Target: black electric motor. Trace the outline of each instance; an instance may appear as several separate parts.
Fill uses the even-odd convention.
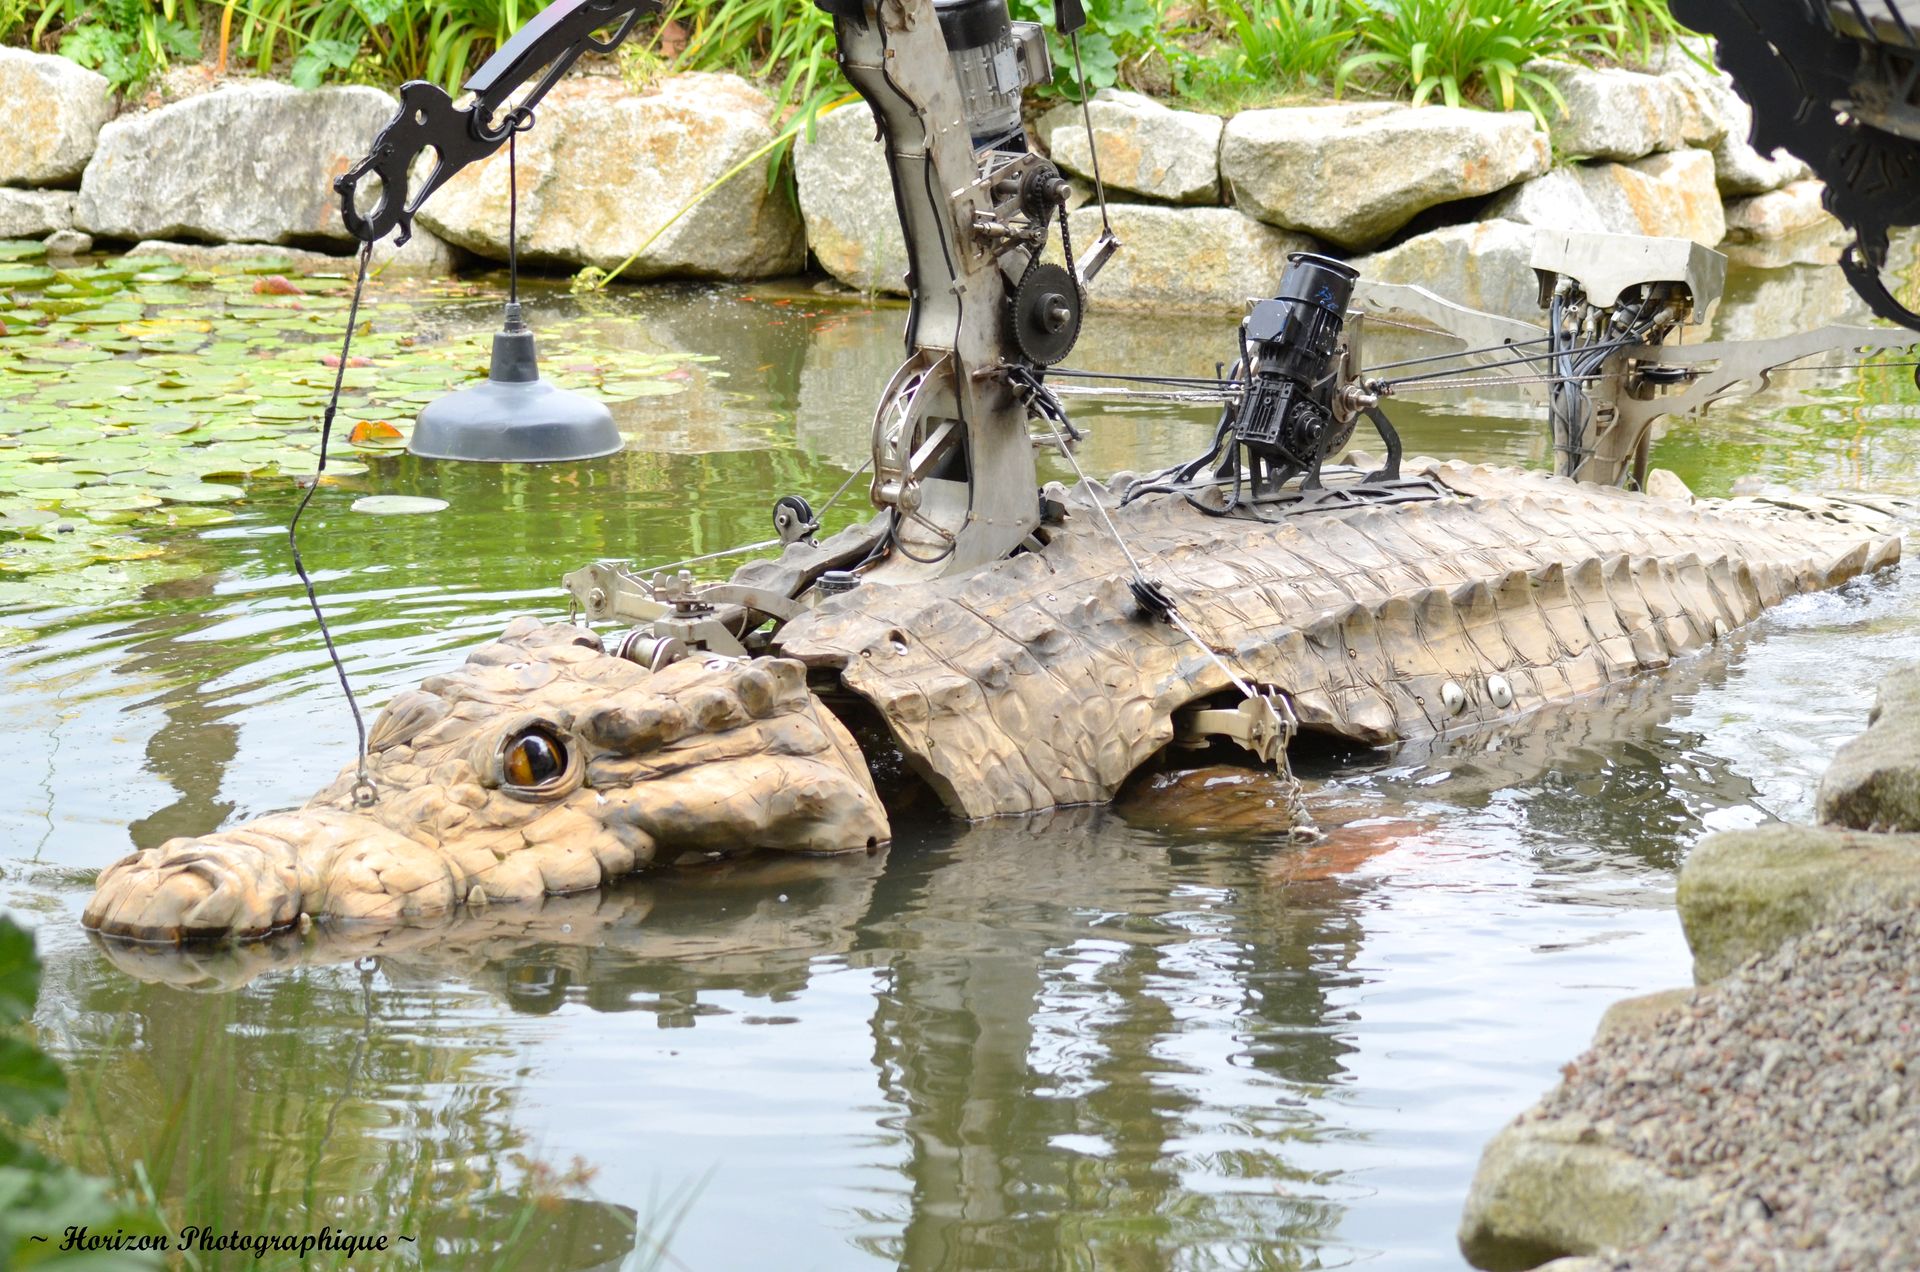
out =
[[[1301,473],[1308,474],[1308,488],[1316,485],[1320,464],[1350,437],[1354,422],[1337,423],[1332,400],[1338,384],[1337,357],[1346,311],[1358,273],[1344,263],[1309,253],[1293,253],[1282,279],[1279,296],[1256,305],[1241,328],[1243,397],[1233,426],[1236,440],[1245,451],[1255,493],[1268,492]]]
[[[1022,80],[1007,0],[934,0],[935,9],[961,91],[962,105],[975,148],[1024,151],[1026,147],[1021,117]]]

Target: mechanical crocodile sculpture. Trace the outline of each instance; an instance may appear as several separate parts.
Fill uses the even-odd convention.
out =
[[[1833,347],[1899,347],[1914,338],[1866,329],[1755,346],[1666,346],[1667,335],[1711,312],[1725,261],[1688,243],[1549,235],[1538,257],[1546,328],[1462,311],[1416,289],[1364,288],[1339,261],[1295,256],[1277,297],[1251,308],[1231,375],[1165,385],[1168,395],[1222,404],[1211,451],[1163,473],[1038,490],[1034,446],[1052,443],[1074,464],[1065,390],[1045,379],[1078,335],[1084,287],[1119,244],[1105,234],[1080,261],[1043,261],[1068,186],[1019,134],[1019,89],[1052,73],[1038,28],[1007,22],[1004,0],[822,0],[834,17],[842,67],[879,121],[911,263],[907,356],[874,415],[872,519],[817,542],[813,508],[791,495],[774,508],[783,551],[711,587],[600,561],[566,580],[586,622],[636,624],[610,644],[590,627],[519,619],[457,669],[393,700],[371,728],[364,755],[303,809],[133,854],[103,872],[83,922],[104,935],[154,942],[260,937],[310,919],[390,921],[585,889],[686,853],[871,851],[891,836],[876,772],[917,777],[956,817],[979,818],[1106,801],[1171,747],[1227,744],[1274,763],[1301,732],[1374,747],[1460,730],[1583,696],[1699,649],[1786,597],[1883,569],[1901,555],[1891,512],[1867,500],[1654,498],[1639,492],[1656,417],[1699,410],[1774,365]],[[397,229],[452,171],[497,151],[567,64],[627,32],[652,0],[560,0],[476,73],[465,110],[426,84],[403,89],[403,110],[339,184],[351,227],[370,243]],[[1428,376],[1389,379],[1360,358],[1366,316],[1411,318],[1486,344],[1459,357],[1481,373],[1542,366],[1560,476],[1425,460],[1405,462],[1381,402]],[[1388,446],[1384,467],[1333,464],[1364,417]],[[359,209],[359,181],[381,176],[380,203]],[[426,149],[438,157],[416,193],[407,181]]]
[[[353,766],[303,809],[133,854],[105,871],[83,921],[105,934],[155,941],[261,936],[311,917],[385,920],[583,889],[687,851],[866,851],[891,835],[865,756],[808,680],[876,711],[907,761],[960,817],[981,817],[1110,800],[1130,776],[1175,740],[1181,719],[1237,696],[1220,663],[1138,610],[1127,585],[1128,567],[1088,501],[1113,495],[1087,486],[1047,548],[968,575],[899,587],[870,583],[781,628],[778,656],[694,655],[656,671],[608,653],[590,629],[520,618],[459,668],[391,701],[370,731],[369,773],[383,794],[370,808],[355,805]],[[1450,492],[1444,500],[1319,513],[1277,526],[1226,520],[1204,541],[1173,498],[1110,509],[1145,566],[1206,596],[1202,638],[1250,681],[1284,690],[1303,730],[1371,747],[1426,737],[1578,697],[1698,650],[1787,596],[1834,586],[1898,560],[1901,541],[1883,510],[1823,499],[1667,502],[1542,474],[1438,463],[1419,466]]]

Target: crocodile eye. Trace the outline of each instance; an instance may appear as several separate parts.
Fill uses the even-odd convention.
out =
[[[507,782],[513,786],[530,789],[544,786],[560,776],[566,769],[566,752],[563,743],[546,729],[533,727],[510,739],[503,753],[502,771]]]

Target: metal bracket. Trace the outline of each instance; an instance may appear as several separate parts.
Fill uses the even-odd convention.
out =
[[[1644,374],[1650,368],[1672,368],[1685,373],[1686,387],[1643,400],[1623,394],[1618,403],[1620,418],[1629,427],[1646,428],[1660,415],[1683,415],[1702,411],[1743,387],[1767,388],[1772,374],[1793,363],[1821,353],[1847,350],[1862,353],[1920,349],[1920,333],[1905,329],[1830,327],[1766,340],[1714,342],[1688,346],[1652,346],[1623,351],[1650,386],[1657,382]]]
[[[563,74],[586,52],[609,53],[627,37],[641,16],[660,13],[664,0],[560,0],[536,15],[469,78],[463,88],[474,100],[459,109],[445,90],[427,81],[410,81],[400,88],[400,109],[375,137],[372,150],[333,182],[347,230],[363,242],[376,242],[398,227],[397,245],[410,239],[413,217],[427,198],[462,169],[494,153],[532,118],[532,111]],[[379,204],[364,216],[356,205],[360,183],[371,174],[381,182]],[[434,162],[416,193],[409,190],[413,166],[429,150]],[[514,93],[538,72],[541,77],[497,123],[496,119]],[[611,26],[614,30],[603,40],[594,34]]]
[[[1177,742],[1195,743],[1214,738],[1228,739],[1256,756],[1265,764],[1276,765],[1284,758],[1288,744],[1298,732],[1299,721],[1286,694],[1278,690],[1257,687],[1252,695],[1231,708],[1198,708],[1176,713],[1174,719]]]
[[[630,569],[625,561],[601,560],[566,575],[563,582],[581,616],[588,622],[617,621],[648,624],[655,636],[677,638],[689,645],[720,653],[740,655],[747,652],[726,620],[759,614],[785,623],[806,611],[804,606],[784,595],[762,588],[730,583],[699,586],[687,571],[671,577],[660,574],[645,578]]]
[[[1075,272],[1083,287],[1094,280],[1122,245],[1111,230],[1104,230],[1075,264]]]

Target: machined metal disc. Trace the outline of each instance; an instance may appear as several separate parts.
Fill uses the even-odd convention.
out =
[[[1064,359],[1076,344],[1084,314],[1081,292],[1071,272],[1060,266],[1046,262],[1028,271],[1010,300],[1009,326],[1021,356],[1035,365],[1050,366]]]

